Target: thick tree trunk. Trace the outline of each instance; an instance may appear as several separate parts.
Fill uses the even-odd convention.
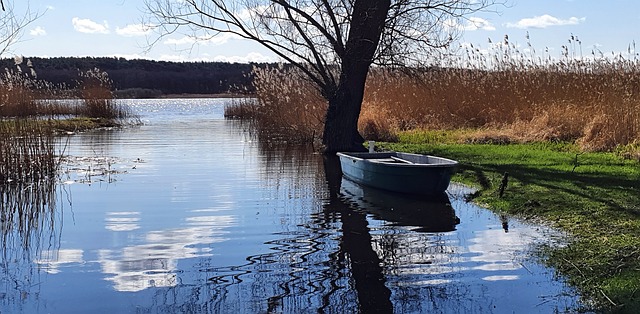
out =
[[[339,151],[363,151],[364,147],[362,144],[364,140],[357,130],[357,125],[363,99],[366,80],[372,60],[378,45],[390,5],[390,0],[357,0],[354,5],[354,11],[349,34],[346,45],[346,51],[342,59],[340,81],[334,92],[328,94],[329,106],[325,119],[323,138],[323,143],[325,147],[325,153],[332,154]]]

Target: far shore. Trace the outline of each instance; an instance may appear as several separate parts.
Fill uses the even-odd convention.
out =
[[[158,97],[159,98],[163,98],[167,99],[174,98],[185,98],[183,99],[190,98],[240,98],[251,97],[251,95],[241,94],[226,93],[212,94],[191,94],[183,93],[181,94],[165,94]]]

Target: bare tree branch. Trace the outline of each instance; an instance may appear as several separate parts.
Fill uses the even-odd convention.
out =
[[[41,13],[31,11],[28,2],[26,2],[26,8],[24,12],[20,13],[16,12],[13,2],[8,2],[6,7],[2,0],[0,0],[0,4],[2,5],[2,9],[5,13],[0,18],[0,56],[1,56],[10,51],[11,47],[17,43],[18,43],[26,27],[43,15]]]
[[[194,39],[206,40],[221,33],[256,42],[271,51],[282,60],[298,68],[320,91],[329,103],[323,140],[330,150],[356,148],[360,137],[357,130],[357,122],[369,67],[374,64],[408,68],[430,65],[434,56],[446,48],[458,37],[462,29],[459,25],[470,15],[507,0],[180,0],[145,0],[145,4],[152,19],[149,25],[157,25],[158,37],[151,43],[156,43],[162,38],[179,35],[179,31],[186,30],[186,35]]]

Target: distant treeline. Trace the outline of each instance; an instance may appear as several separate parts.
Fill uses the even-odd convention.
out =
[[[215,62],[173,62],[146,60],[139,59],[129,60],[123,58],[65,57],[46,58],[32,57],[24,57],[22,66],[26,68],[26,63],[29,59],[33,69],[37,75],[37,79],[49,82],[57,86],[65,86],[72,88],[77,85],[78,73],[95,68],[107,72],[113,83],[114,90],[122,91],[129,90],[153,90],[161,94],[217,94],[221,93],[245,91],[251,92],[251,81],[250,74],[254,64],[250,64]],[[0,59],[0,69],[16,70],[15,59]]]

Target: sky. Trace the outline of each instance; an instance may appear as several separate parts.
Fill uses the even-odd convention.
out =
[[[279,60],[267,50],[253,43],[228,37],[220,37],[208,42],[194,45],[184,34],[176,33],[161,40],[150,48],[148,44],[150,33],[140,23],[145,17],[143,0],[4,0],[14,1],[16,12],[23,12],[27,2],[31,11],[41,13],[41,17],[28,26],[21,38],[3,58],[15,55],[45,57],[73,56],[120,57],[131,59],[139,58],[170,61],[274,62]],[[527,32],[532,46],[540,53],[546,50],[554,57],[560,57],[562,47],[573,36],[579,38],[583,54],[588,55],[595,49],[606,54],[617,53],[628,54],[635,40],[640,40],[640,0],[508,0],[507,6],[494,6],[491,12],[482,12],[469,16],[465,23],[457,26],[464,31],[458,43],[486,49],[490,46],[489,40],[500,43],[507,34],[511,43],[521,47],[527,46]]]

